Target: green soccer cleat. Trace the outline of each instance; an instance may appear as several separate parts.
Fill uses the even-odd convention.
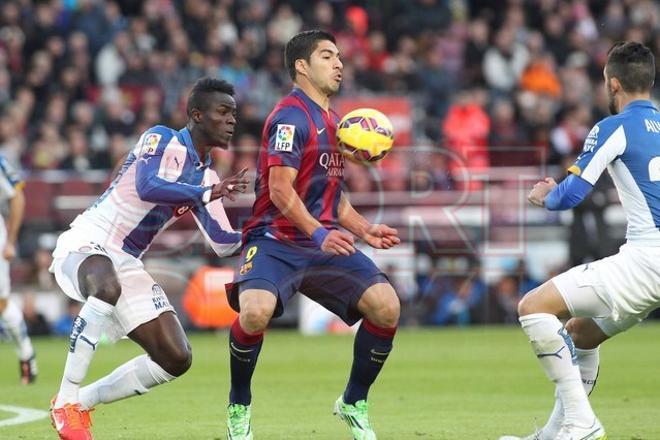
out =
[[[344,403],[343,396],[339,396],[335,404],[334,410],[333,414],[338,416],[348,424],[352,432],[354,440],[376,440],[376,435],[370,425],[368,417],[368,404],[366,400],[357,401],[354,405]]]
[[[228,407],[227,432],[228,440],[253,440],[253,435],[251,429],[251,413],[249,405],[229,404]]]

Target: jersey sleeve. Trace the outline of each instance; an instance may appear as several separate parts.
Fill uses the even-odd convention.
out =
[[[574,163],[568,170],[568,172],[578,176],[593,185],[594,185],[607,166],[619,156],[624,153],[626,146],[626,138],[623,124],[616,121],[606,119],[595,125],[590,132],[585,140],[583,150]]]
[[[546,209],[553,211],[570,209],[578,205],[589,193],[594,186],[580,177],[570,173],[566,178],[549,193],[544,200]]]
[[[309,134],[310,126],[307,114],[300,108],[291,106],[282,108],[272,118],[267,132],[268,140],[268,166],[287,166],[299,169],[305,146],[309,138]]]
[[[202,205],[202,198],[204,193],[211,188],[178,181],[183,171],[187,157],[186,147],[180,144],[168,127],[156,126],[144,133],[141,139],[142,144],[136,166],[136,190],[141,200],[161,205],[177,206],[186,205]]]
[[[229,256],[237,252],[241,246],[241,233],[234,231],[227,217],[221,197],[205,205],[199,205],[192,210],[193,216],[200,230],[211,247],[219,257]],[[211,184],[219,183],[219,178],[215,172],[211,172]]]
[[[8,162],[4,156],[0,156],[0,196],[10,199],[13,198],[16,193],[16,189],[20,189],[24,186],[24,182],[18,172]]]

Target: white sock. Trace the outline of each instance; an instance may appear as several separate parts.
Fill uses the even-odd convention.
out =
[[[550,415],[546,423],[542,429],[542,436],[541,440],[553,440],[557,435],[560,429],[563,422],[564,416],[564,412],[561,400],[559,396],[558,390],[556,388],[555,393],[555,399],[554,406]]]
[[[19,360],[24,361],[28,360],[34,356],[34,352],[31,340],[28,335],[26,326],[22,312],[18,306],[12,301],[8,301],[6,307],[1,316],[7,330],[16,346],[16,350]]]
[[[574,424],[578,426],[591,426],[595,417],[588,400],[587,395],[583,387],[574,346],[570,337],[560,321],[552,314],[538,313],[520,317],[520,322],[530,341],[533,349],[537,356],[549,379],[555,383],[564,409],[564,424]]]
[[[79,400],[83,407],[90,409],[101,403],[109,403],[129,397],[145,394],[153,387],[172,381],[175,377],[166,372],[146,354],[137,357],[120,366],[111,373],[95,382],[80,389]]]
[[[599,369],[599,347],[592,349],[575,349],[579,366],[583,387],[587,395],[591,393],[596,383]],[[562,403],[557,391],[556,393],[555,402],[551,415],[542,430],[543,435],[542,440],[550,440],[555,438],[561,427],[564,416],[564,412]]]
[[[86,375],[90,363],[104,327],[114,310],[113,306],[94,297],[89,297],[74,321],[70,337],[70,344],[61,384],[54,407],[60,407],[67,403],[78,403],[78,394],[80,386]]]
[[[599,347],[587,350],[576,348],[576,352],[583,386],[587,395],[590,395],[597,381],[599,370]]]

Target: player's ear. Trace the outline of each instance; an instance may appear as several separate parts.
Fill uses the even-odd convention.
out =
[[[294,64],[296,72],[301,75],[307,75],[308,68],[308,64],[306,60],[301,58],[296,60]]]
[[[202,115],[200,110],[196,108],[193,108],[191,111],[191,117],[194,123],[200,123],[202,118]]]
[[[613,94],[618,92],[622,90],[622,86],[620,81],[616,77],[612,77],[610,80],[610,88]]]

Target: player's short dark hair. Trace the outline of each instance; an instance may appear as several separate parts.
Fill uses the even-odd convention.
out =
[[[208,107],[208,98],[211,93],[218,92],[233,96],[235,92],[233,85],[226,81],[221,79],[209,77],[204,77],[197,80],[193,86],[187,101],[187,113],[190,117],[192,109],[196,108],[204,112]]]
[[[609,78],[617,78],[626,92],[636,93],[649,91],[653,86],[656,72],[654,55],[650,49],[641,43],[629,41],[622,41],[614,44],[608,51],[608,57],[606,65],[606,71]]]
[[[292,80],[296,79],[295,61],[299,59],[304,59],[309,62],[312,53],[316,48],[319,41],[327,40],[336,43],[335,37],[330,33],[320,30],[308,30],[299,33],[290,39],[285,46],[284,55],[285,65]]]

